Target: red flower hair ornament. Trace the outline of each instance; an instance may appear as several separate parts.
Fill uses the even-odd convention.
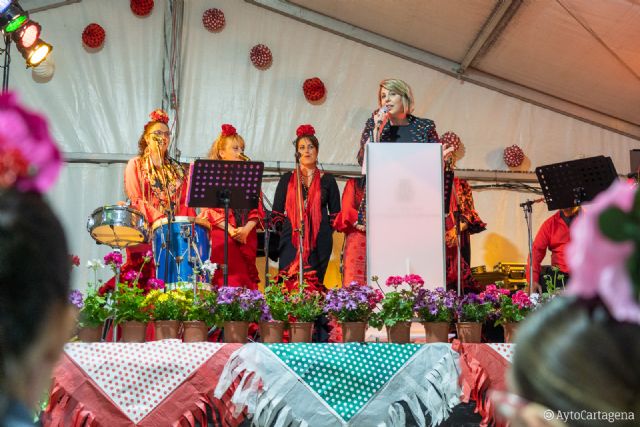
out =
[[[157,109],[152,112],[149,116],[152,122],[158,122],[167,125],[169,121],[169,117],[167,113],[163,110],[161,109]]]
[[[233,125],[229,124],[223,124],[222,127],[222,133],[221,131],[222,136],[227,137],[237,135],[237,133],[236,129]]]
[[[315,136],[315,130],[313,126],[309,124],[305,124],[301,125],[297,128],[296,133],[297,137],[310,136]]]

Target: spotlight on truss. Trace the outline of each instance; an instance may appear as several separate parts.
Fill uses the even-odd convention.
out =
[[[16,0],[0,0],[0,27],[5,35],[5,41],[8,34],[14,42],[18,50],[26,61],[27,67],[35,67],[45,60],[54,47],[40,38],[41,30],[41,26],[37,22],[30,20],[27,12],[25,12]]]

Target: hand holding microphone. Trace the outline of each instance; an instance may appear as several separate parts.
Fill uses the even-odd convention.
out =
[[[386,124],[389,119],[388,111],[390,111],[386,105],[378,109],[374,114],[374,129],[372,137],[375,142],[379,141],[382,133],[382,130]]]

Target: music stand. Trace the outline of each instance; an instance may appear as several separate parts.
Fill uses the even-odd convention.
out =
[[[188,206],[193,207],[224,208],[225,224],[224,257],[223,274],[224,286],[228,286],[228,231],[229,209],[254,209],[258,207],[264,163],[260,162],[247,162],[216,160],[196,160],[190,167],[190,183],[188,191]]]
[[[541,187],[549,210],[563,209],[578,206],[593,199],[598,194],[608,188],[617,177],[616,169],[610,157],[600,156],[587,158],[541,166],[536,168],[536,174]]]

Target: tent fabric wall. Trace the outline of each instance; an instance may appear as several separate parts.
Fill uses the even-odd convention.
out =
[[[504,146],[520,144],[528,158],[519,170],[532,170],[538,165],[602,154],[610,155],[620,173],[628,171],[628,150],[639,145],[635,140],[476,85],[461,82],[446,75],[245,2],[234,0],[192,0],[185,2],[181,46],[179,101],[180,131],[177,142],[184,158],[204,156],[223,123],[233,123],[247,142],[247,153],[253,160],[292,160],[295,129],[301,123],[313,123],[321,143],[320,160],[326,165],[354,165],[362,126],[376,105],[378,81],[388,77],[402,78],[412,86],[416,102],[416,115],[434,119],[440,134],[452,130],[460,136],[467,152],[457,165],[464,169],[508,170],[501,159]],[[35,83],[15,53],[10,84],[28,104],[49,116],[54,135],[65,153],[135,155],[137,139],[150,111],[161,104],[163,95],[164,29],[169,0],[155,2],[154,12],[147,18],[133,17],[127,0],[85,0],[80,3],[39,13],[32,17],[43,25],[43,37],[54,45],[56,72],[50,83]],[[107,251],[94,245],[85,229],[86,218],[96,207],[122,201],[122,165],[68,164],[50,198],[66,224],[72,251],[86,260]],[[518,205],[530,194],[493,190],[476,192],[476,204],[489,229],[473,239],[473,265],[522,260],[526,253],[526,230]],[[80,33],[89,22],[98,22],[108,31],[104,49],[89,53],[81,45]],[[320,77],[327,85],[327,98],[319,104],[309,104],[300,89],[305,78]],[[202,13],[212,6],[224,10],[227,24],[221,33],[209,33],[201,24]],[[275,60],[268,70],[257,70],[249,61],[249,50],[257,43],[268,44]],[[548,213],[539,206],[534,213],[534,233]],[[75,287],[84,287],[85,276],[76,280]]]

